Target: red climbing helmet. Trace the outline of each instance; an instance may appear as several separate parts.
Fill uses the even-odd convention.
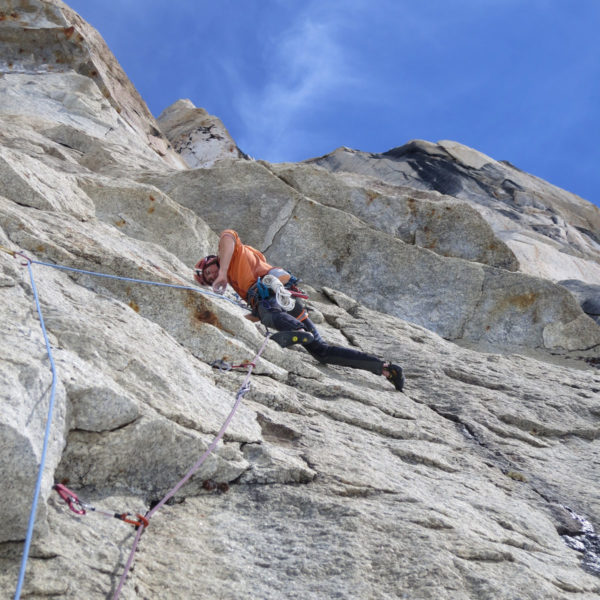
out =
[[[205,280],[203,274],[204,269],[214,264],[219,265],[219,261],[217,255],[208,255],[200,260],[194,267],[194,279],[202,285],[210,285]]]

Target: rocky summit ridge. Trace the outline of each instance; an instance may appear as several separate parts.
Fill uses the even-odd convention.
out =
[[[0,586],[2,598],[14,596],[42,445],[52,378],[28,270],[17,250],[28,256],[56,367],[55,407],[22,595],[28,598],[109,598],[116,591],[136,530],[99,512],[147,513],[210,445],[230,411],[246,372],[211,368],[215,359],[240,364],[253,358],[265,337],[239,305],[193,291],[98,277],[89,272],[190,287],[192,264],[215,248],[219,232],[228,226],[302,279],[312,316],[326,339],[397,361],[405,367],[406,391],[400,394],[381,377],[340,367],[321,365],[300,348],[283,350],[271,341],[254,368],[250,386],[221,443],[187,484],[149,521],[120,597],[126,598],[561,599],[592,600],[600,595],[600,503],[597,492],[600,458],[600,210],[589,202],[457,142],[415,140],[379,155],[346,148],[300,163],[272,164],[245,156],[219,119],[181,99],[155,119],[98,33],[60,0],[0,0],[0,381],[0,475],[4,484],[0,515]],[[61,481],[97,510],[78,517],[51,488]],[[58,270],[38,262],[78,269]]]

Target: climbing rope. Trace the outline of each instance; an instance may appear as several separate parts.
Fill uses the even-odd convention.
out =
[[[27,266],[35,302],[52,372],[52,380],[48,410],[39,469],[37,476],[29,519],[23,554],[15,596],[15,600],[19,599],[21,594],[33,533],[35,519],[41,487],[43,473],[46,459],[51,426],[55,402],[55,396],[57,380],[56,368],[44,321],[40,305],[39,298],[31,266],[31,261],[27,261]],[[16,252],[13,256],[24,256]]]
[[[42,451],[30,514],[27,532],[16,591],[14,599],[19,600],[21,595],[33,533],[35,519],[43,475],[54,408],[57,379],[56,368],[42,313],[32,268],[33,264],[94,276],[135,283],[192,291],[226,300],[237,306],[242,304],[222,295],[207,291],[194,286],[186,286],[118,276],[34,260],[22,253],[0,245],[0,251],[6,252],[15,258],[19,257],[23,259],[22,265],[27,266],[36,306],[52,372],[52,383]],[[249,382],[251,374],[256,362],[263,352],[271,335],[268,331],[260,349],[252,360],[242,365],[231,365],[227,363],[216,361],[213,365],[223,370],[239,367],[247,367],[247,374],[236,396],[233,407],[218,433],[207,449],[179,482],[144,516],[138,514],[136,519],[129,519],[130,513],[109,513],[102,511],[96,511],[102,514],[116,517],[135,526],[137,531],[133,546],[113,598],[117,600],[133,562],[134,554],[142,534],[148,526],[150,518],[190,479],[216,447],[230,423],[243,397],[250,389]],[[77,496],[62,484],[57,484],[53,487],[67,503],[70,509],[79,514],[85,514],[86,510],[98,510],[88,505],[82,503]]]
[[[239,302],[220,294],[201,289],[195,286],[187,286],[132,278],[85,270],[30,259],[19,253],[15,253],[26,258],[33,264],[50,267],[61,270],[84,274],[111,279],[168,288],[193,291],[205,295],[225,300],[235,305],[250,310]]]
[[[207,449],[179,482],[144,516],[148,520],[190,479],[216,447],[223,436],[233,417],[243,397],[250,390],[249,383],[251,374],[256,362],[263,352],[270,337],[268,333],[259,351],[248,365],[247,374],[237,393],[234,404],[229,414],[218,433]],[[122,575],[112,600],[117,600],[124,584],[128,573],[133,563],[134,555],[140,540],[142,534],[147,525],[143,525],[137,529],[136,536]]]
[[[279,278],[271,274],[267,274],[262,279],[262,284],[271,289],[274,292],[277,304],[284,310],[287,312],[291,311],[295,305],[295,300],[292,296],[292,292],[284,287],[284,285]]]
[[[193,291],[207,296],[225,300],[237,306],[249,311],[251,310],[236,294],[237,300],[232,299],[220,294],[199,288],[200,287],[182,285],[132,278],[104,273],[74,268],[62,265],[35,260],[30,258],[21,252],[15,251],[0,245],[0,250],[9,254],[15,258],[20,257],[26,261],[22,266],[34,264],[49,267],[60,270],[116,280],[176,289]]]

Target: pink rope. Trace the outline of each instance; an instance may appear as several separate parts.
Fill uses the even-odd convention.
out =
[[[135,552],[137,548],[140,538],[145,528],[142,524],[137,530],[133,545],[127,561],[122,575],[116,590],[113,596],[113,600],[115,600],[119,597],[127,576],[131,567],[133,563]]]
[[[242,384],[237,393],[235,402],[229,414],[218,433],[207,449],[179,482],[165,495],[163,499],[148,512],[144,515],[149,519],[190,479],[216,447],[219,442],[222,438],[234,415],[241,401],[243,396],[249,389],[248,385],[252,371],[258,358],[260,357],[265,348],[271,334],[268,334],[261,347],[253,359],[248,365],[248,372]],[[137,533],[122,575],[112,599],[117,600],[121,592],[129,571],[133,563],[135,553],[145,526],[142,525],[137,528]]]

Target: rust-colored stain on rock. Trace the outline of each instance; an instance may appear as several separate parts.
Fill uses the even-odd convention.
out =
[[[372,204],[373,201],[379,197],[378,193],[372,190],[368,189],[367,191],[366,189],[366,194],[367,198],[366,203],[368,205]]]
[[[222,328],[218,319],[216,315],[212,312],[208,310],[196,310],[194,314],[194,318],[198,321],[203,323],[207,323],[215,326],[221,329]]]
[[[537,299],[538,295],[532,292],[522,294],[508,297],[506,300],[507,303],[518,308],[522,310],[526,310],[534,304]]]
[[[185,300],[185,306],[190,310],[192,319],[192,324],[197,325],[206,323],[214,326],[224,331],[227,331],[222,325],[215,313],[205,307],[204,299],[195,293],[189,292]]]

